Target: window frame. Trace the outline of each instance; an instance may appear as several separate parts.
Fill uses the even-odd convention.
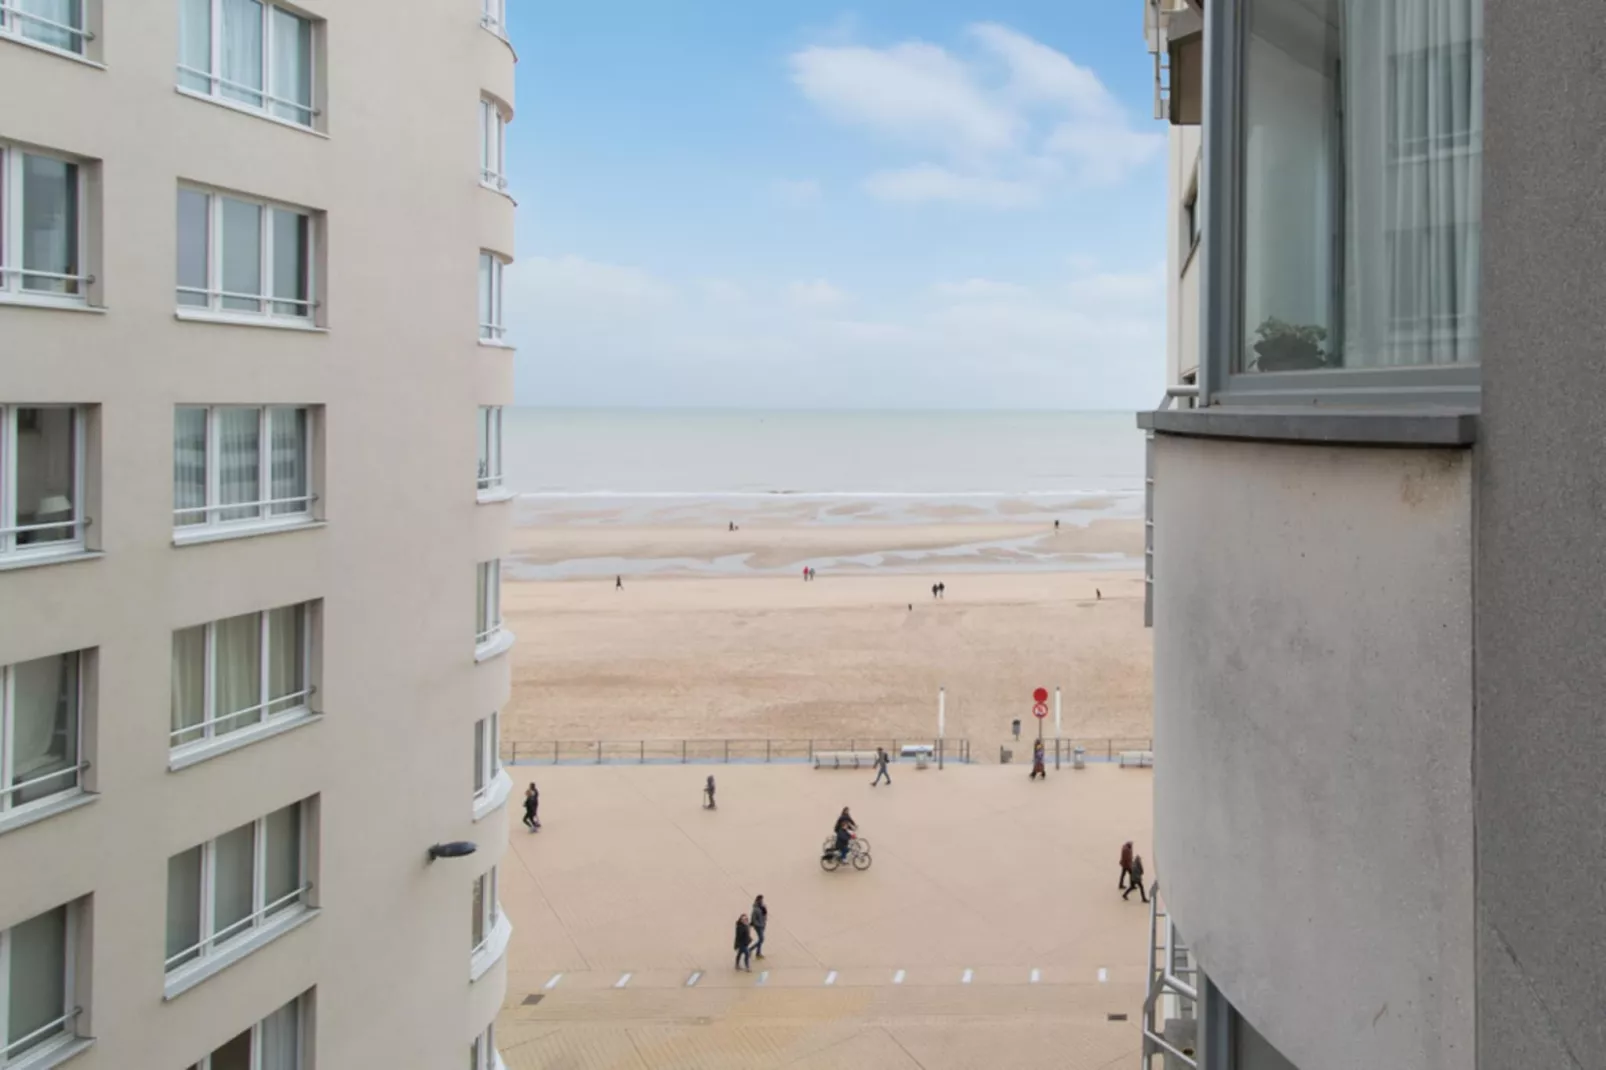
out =
[[[482,345],[507,346],[506,335],[504,288],[504,272],[511,261],[488,249],[480,249],[480,268],[489,262],[489,295],[481,291],[477,305],[477,315],[483,315],[485,305],[490,304],[490,321],[481,318],[479,324],[479,340]],[[487,277],[482,270],[477,277],[482,281]]]
[[[81,61],[96,62],[89,56],[89,44],[97,39],[97,35],[89,28],[90,22],[89,0],[80,0],[78,11],[80,26],[75,28],[20,9],[15,0],[0,0],[0,40],[11,41]],[[28,23],[43,24],[55,30],[66,32],[75,38],[79,46],[77,51],[27,36],[21,27]]]
[[[198,887],[200,941],[173,955],[164,955],[164,975],[171,981],[175,976],[194,973],[206,975],[236,960],[230,954],[241,947],[256,948],[251,942],[265,932],[274,933],[276,924],[301,916],[311,911],[312,876],[313,796],[286,805],[296,807],[298,842],[298,880],[295,892],[272,903],[266,903],[267,821],[273,814],[285,806],[246,823],[252,828],[252,913],[224,927],[222,931],[235,930],[225,937],[213,930],[216,924],[217,840],[245,826],[230,827],[202,843],[174,853],[173,858],[199,847],[202,851]]]
[[[24,1065],[22,1060],[44,1066],[54,1065],[57,1060],[50,1057],[69,1046],[87,1041],[77,1033],[77,1021],[84,1011],[78,1000],[78,982],[80,943],[84,929],[82,913],[86,908],[86,900],[75,900],[20,920],[14,925],[0,930],[0,1067]],[[56,911],[64,910],[66,923],[62,951],[64,963],[64,983],[61,1002],[62,1016],[44,1027],[13,1042],[8,1042],[10,1003],[10,972],[13,931],[22,925]],[[13,1056],[8,1054],[12,1049],[35,1037],[39,1033],[46,1033],[37,1045]],[[59,1032],[53,1034],[45,1031],[58,1028]]]
[[[480,26],[503,40],[508,40],[508,35],[506,25],[506,0],[482,0],[482,12],[480,20]]]
[[[178,450],[176,421],[180,409],[200,409],[206,412],[205,480],[207,504],[202,506],[172,507],[174,544],[204,541],[223,535],[265,533],[317,524],[316,505],[321,499],[315,488],[314,450],[316,406],[293,404],[285,405],[179,404],[174,406],[175,426],[173,449]],[[271,412],[286,408],[306,413],[305,434],[302,445],[307,476],[306,494],[283,499],[261,498],[254,502],[227,504],[221,503],[221,418],[225,410],[254,410],[258,411],[258,494],[271,494],[272,472]],[[258,516],[227,520],[211,518],[218,513],[255,507]],[[274,513],[268,511],[276,504],[289,504],[304,499],[304,509],[298,512]],[[180,516],[202,513],[202,523],[178,524]],[[174,479],[174,497],[176,502],[178,482]]]
[[[475,758],[474,775],[476,784],[474,792],[476,807],[493,793],[498,775],[502,772],[500,757],[500,713],[494,711],[486,717],[475,722]]]
[[[74,404],[12,404],[0,404],[0,564],[17,564],[76,556],[88,553],[87,530],[91,523],[86,507],[87,465],[85,454],[87,442],[87,406]],[[22,525],[18,523],[16,462],[18,457],[17,411],[22,409],[70,410],[73,421],[72,519],[41,525]],[[36,530],[73,526],[73,539],[21,546],[15,542],[22,529]]]
[[[262,1032],[270,1018],[292,1005],[296,1008],[296,1054],[294,1064],[295,1070],[301,1070],[308,1065],[307,1061],[312,1047],[312,1029],[316,988],[304,992],[276,1008],[265,1017],[256,1021],[245,1031],[250,1033],[250,1062],[253,1070],[261,1070],[263,1065]],[[212,1060],[220,1049],[233,1041],[236,1037],[232,1037],[188,1066],[186,1070],[212,1070]]]
[[[85,792],[84,775],[90,765],[84,755],[85,734],[88,649],[79,649],[41,657],[72,656],[77,660],[74,667],[76,708],[73,712],[74,751],[78,758],[73,766],[20,784],[12,783],[15,733],[15,666],[38,658],[15,661],[0,665],[0,829],[25,816],[49,809]],[[67,787],[19,805],[11,801],[19,790],[40,782],[71,776]]]
[[[503,102],[488,94],[482,94],[480,98],[480,157],[479,180],[481,185],[496,192],[506,194],[509,184],[507,173],[506,140],[507,125],[512,121],[510,111]]]
[[[1248,49],[1250,0],[1213,0],[1204,11],[1204,107],[1200,196],[1211,241],[1205,242],[1200,306],[1201,321],[1200,406],[1245,406],[1478,409],[1481,395],[1481,364],[1371,368],[1327,368],[1305,371],[1246,372],[1236,370],[1234,356],[1242,351],[1246,337],[1241,297],[1243,293],[1244,148],[1245,64]]]
[[[91,162],[72,154],[0,139],[0,302],[63,308],[84,308],[90,305],[90,291],[97,281],[95,274],[88,270],[89,241],[88,196],[87,172]],[[23,180],[25,156],[33,156],[71,165],[75,168],[73,185],[74,213],[76,218],[75,259],[80,272],[71,274],[27,270],[24,265]],[[67,294],[25,289],[22,282],[25,277],[52,278],[76,282],[78,293]]]
[[[183,181],[176,186],[179,192],[189,192],[207,197],[206,287],[180,286],[175,279],[176,311],[177,317],[253,325],[266,325],[311,328],[319,325],[322,303],[319,298],[318,249],[321,236],[323,213],[308,207]],[[259,275],[263,290],[272,290],[275,263],[272,219],[274,210],[294,213],[306,219],[307,240],[302,267],[306,276],[306,298],[283,298],[268,293],[248,294],[223,289],[224,246],[223,205],[226,198],[259,209],[258,243]],[[260,311],[223,307],[226,299],[257,301]],[[204,306],[183,303],[177,296],[182,294],[203,295],[207,299]],[[279,304],[305,307],[305,314],[285,314],[274,310]],[[175,243],[178,235],[178,219],[175,211]]]
[[[322,20],[272,0],[259,0],[262,8],[261,24],[263,85],[259,88],[228,80],[221,75],[224,32],[222,15],[225,0],[207,0],[209,7],[209,71],[188,67],[180,61],[176,63],[176,72],[208,80],[209,90],[204,92],[177,81],[174,88],[181,94],[218,104],[299,129],[319,132],[323,113],[318,104],[320,86],[318,81],[319,27]],[[275,76],[273,18],[276,11],[308,24],[308,54],[309,104],[276,95]],[[260,95],[263,103],[259,106],[223,95],[223,88]],[[307,116],[305,122],[279,115],[273,110],[276,105]]]
[[[486,612],[484,620],[480,619],[476,603],[475,636],[476,651],[484,651],[497,645],[505,631],[500,602],[501,587],[500,558],[476,563],[476,597],[480,580],[480,570],[489,570],[486,580]]]
[[[477,921],[482,928],[478,942],[471,940],[470,958],[476,958],[485,953],[494,942],[496,930],[503,914],[499,902],[499,881],[498,866],[493,866],[475,878],[475,884],[479,891],[479,911],[477,917],[471,917],[471,938],[473,934],[472,922]],[[471,896],[471,908],[474,903]]]
[[[498,1070],[503,1064],[495,1044],[495,1021],[489,1023],[483,1032],[475,1036],[470,1047],[472,1070]]]
[[[173,637],[197,627],[204,628],[203,697],[203,719],[196,724],[170,730],[168,735],[170,760],[218,749],[230,749],[258,739],[282,725],[301,722],[316,715],[312,700],[319,690],[313,680],[315,601],[307,601],[234,616],[253,615],[257,617],[259,653],[257,701],[253,706],[217,716],[217,627],[228,617],[174,630]],[[270,699],[270,613],[280,609],[293,609],[301,612],[300,675],[304,685],[300,691]],[[239,719],[254,712],[260,717],[230,732],[216,732],[217,725]],[[267,707],[294,698],[302,700],[297,704],[269,715]],[[198,732],[199,737],[182,740],[178,737]],[[177,686],[177,680],[170,680],[170,689]]]
[[[484,433],[481,435],[481,426],[476,422],[477,449],[481,452],[478,458],[477,498],[481,501],[495,501],[505,496],[505,480],[503,438],[503,405],[481,405],[478,412],[484,415]]]

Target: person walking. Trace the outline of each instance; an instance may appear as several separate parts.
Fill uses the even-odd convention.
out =
[[[1042,740],[1036,740],[1033,746],[1033,764],[1029,779],[1046,779],[1046,772],[1044,756],[1044,745]]]
[[[715,795],[715,778],[711,773],[707,778],[704,791],[705,800],[703,808],[712,809],[716,808]]]
[[[938,596],[938,585],[933,583],[931,590],[932,595],[934,600],[936,600]]]
[[[622,590],[622,576],[616,574],[616,590]]]
[[[877,772],[876,778],[872,782],[872,786],[877,786],[883,778],[890,785],[890,775],[888,771],[889,755],[883,748],[878,747],[875,765]]]
[[[945,599],[945,593],[946,589],[945,582],[939,582],[937,586],[938,599]]]
[[[741,914],[736,922],[735,935],[735,969],[751,972],[751,955],[752,933],[747,914]]]
[[[1122,896],[1123,900],[1127,899],[1132,890],[1138,890],[1143,903],[1149,902],[1143,883],[1144,871],[1141,855],[1134,853],[1129,871],[1130,883]]]
[[[1054,523],[1054,529],[1056,533],[1060,530],[1060,520],[1055,518]]]
[[[1126,888],[1130,880],[1133,855],[1133,845],[1131,841],[1127,841],[1123,845],[1120,852],[1120,866],[1121,872],[1118,884],[1118,890]]]
[[[756,896],[751,911],[751,925],[756,937],[756,941],[754,945],[754,955],[759,959],[764,959],[763,949],[767,924],[767,907],[762,894]]]
[[[538,830],[540,826],[538,818],[539,793],[535,783],[531,782],[528,787],[523,802],[523,824],[532,831]]]

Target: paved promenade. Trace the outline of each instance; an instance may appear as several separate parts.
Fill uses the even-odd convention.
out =
[[[512,850],[502,865],[500,898],[513,923],[507,1004],[498,1022],[498,1045],[510,1070],[770,1068],[977,1070],[1136,1068],[1148,909],[1116,892],[1119,844],[1130,838],[1147,859],[1151,824],[1151,772],[1100,765],[1028,783],[1026,766],[979,765],[920,771],[899,763],[891,786],[871,788],[869,771],[817,771],[805,766],[515,767],[515,802],[531,778],[541,786],[544,829],[532,835],[515,823]],[[818,849],[843,805],[849,805],[873,848],[873,868],[824,873]],[[766,948],[750,974],[733,970],[733,923],[761,892],[772,910]],[[718,780],[718,810],[701,808],[700,786],[711,771]]]

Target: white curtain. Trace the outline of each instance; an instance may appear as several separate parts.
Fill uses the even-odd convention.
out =
[[[270,91],[278,100],[272,104],[271,112],[279,118],[304,125],[312,125],[312,39],[310,22],[279,9],[273,9],[271,16],[272,48],[272,75]]]
[[[301,885],[301,848],[300,833],[301,821],[300,804],[294,804],[269,814],[265,822],[265,840],[264,905],[271,904],[294,893]]]
[[[178,77],[179,86],[201,93],[212,94],[212,85],[209,75],[212,71],[211,54],[212,25],[211,20],[212,0],[181,0],[179,7],[179,64],[192,71],[180,71]],[[194,71],[208,72],[205,76]]]
[[[16,806],[64,791],[77,783],[76,776],[70,772],[78,763],[78,655],[74,652],[19,663],[11,667],[13,694],[12,783],[21,783],[57,773],[62,774],[11,795],[10,802]]]
[[[224,197],[221,208],[221,237],[222,241],[221,290],[248,296],[224,297],[221,302],[224,309],[251,312],[263,312],[262,302],[253,295],[263,294],[262,259],[262,206]]]
[[[225,408],[218,411],[219,500],[221,504],[254,503],[261,501],[260,410],[253,408]],[[240,508],[220,510],[217,515],[220,520],[227,521],[258,518],[263,511],[259,505],[251,504]]]
[[[175,514],[175,527],[208,523],[213,518],[200,508],[206,504],[206,460],[207,412],[204,408],[180,407],[175,413],[174,458],[174,509],[194,510]]]
[[[15,1042],[61,1018],[67,1012],[67,907],[60,907],[21,923],[9,930],[11,981],[10,986],[8,1028],[0,1044],[10,1058],[15,1059],[28,1050],[52,1039],[55,1034],[48,1034],[25,1046],[9,1047]]]
[[[1349,0],[1342,6],[1346,185],[1345,365],[1351,367],[1468,363],[1478,359],[1478,274],[1480,255],[1482,112],[1482,0],[1396,0],[1387,4]]]
[[[264,69],[263,9],[259,0],[222,0],[221,77],[238,86],[223,85],[221,92],[224,97],[258,107],[263,105]]]
[[[222,718],[232,713],[258,706],[261,701],[261,645],[260,640],[261,614],[251,613],[220,621],[213,625],[215,649],[215,717]],[[263,715],[259,708],[253,713],[222,720],[214,727],[214,734],[223,735],[259,722]]]
[[[300,1000],[293,1000],[263,1021],[260,1031],[261,1041],[261,1055],[260,1070],[300,1070]]]
[[[21,32],[24,37],[64,50],[81,54],[83,50],[83,37],[56,26],[64,26],[83,29],[82,0],[21,0],[20,7],[21,12],[38,16],[58,25],[53,27],[25,17],[19,20]]]
[[[206,718],[205,690],[206,629],[204,625],[180,630],[173,633],[171,714],[170,721],[171,731],[189,730],[171,738],[171,745],[176,746],[202,739],[205,730],[201,727]]]
[[[305,705],[305,697],[287,698],[304,690],[305,682],[303,659],[305,605],[275,608],[268,613],[268,711],[269,716]]]
[[[250,916],[253,912],[255,845],[255,823],[241,826],[217,838],[213,845],[214,879],[212,891],[214,914],[212,935],[217,935],[230,926]],[[247,928],[242,926],[228,935],[237,936]]]
[[[273,515],[299,514],[310,511],[310,503],[306,501],[283,501],[307,495],[308,482],[307,459],[307,413],[304,408],[276,407],[270,410],[270,480],[269,499],[283,503],[269,507]]]

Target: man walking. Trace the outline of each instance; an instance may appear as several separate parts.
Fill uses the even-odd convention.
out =
[[[752,936],[748,915],[742,913],[736,922],[735,935],[735,969],[751,972],[751,950]]]
[[[889,754],[882,748],[878,747],[875,765],[877,772],[876,778],[872,781],[872,786],[877,786],[884,777],[889,786],[891,782],[888,770]]]
[[[767,909],[763,895],[757,895],[752,906],[751,919],[751,925],[756,937],[754,953],[758,959],[764,959],[763,949],[767,924]]]
[[[1120,854],[1120,866],[1121,872],[1118,884],[1118,890],[1126,889],[1130,879],[1133,854],[1133,845],[1130,840],[1123,844]]]
[[[715,797],[715,781],[714,777],[711,773],[707,778],[704,793],[705,797],[704,808],[711,809],[716,808]]]
[[[1133,854],[1129,873],[1130,883],[1122,896],[1123,900],[1127,899],[1132,890],[1138,890],[1143,903],[1147,903],[1148,899],[1143,885],[1144,871],[1141,855]]]
[[[523,803],[524,814],[522,823],[532,831],[537,831],[540,827],[538,817],[539,793],[535,782],[530,782]]]

